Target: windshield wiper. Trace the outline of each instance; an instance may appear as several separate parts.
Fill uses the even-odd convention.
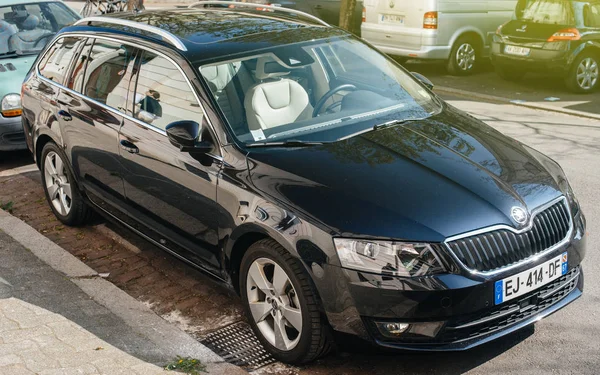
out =
[[[287,140],[289,141],[273,142],[259,142],[245,145],[252,148],[261,147],[306,147],[318,145],[322,145],[324,142],[312,142],[297,140]]]
[[[11,51],[3,53],[0,54],[0,58],[14,56],[25,56],[30,55],[37,54],[40,52],[38,51]]]

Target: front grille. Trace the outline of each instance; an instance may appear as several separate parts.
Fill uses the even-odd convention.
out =
[[[531,229],[517,234],[512,231],[501,229],[454,240],[447,243],[449,248],[466,268],[481,272],[489,272],[518,263],[551,247],[562,241],[568,235],[571,225],[571,217],[564,199],[543,210],[535,215]]]
[[[551,283],[521,298],[510,301],[483,314],[476,315],[450,323],[438,338],[442,342],[453,342],[475,338],[502,330],[510,326],[533,316],[557,303],[574,290],[577,286],[580,273],[580,266],[572,269],[565,275]]]

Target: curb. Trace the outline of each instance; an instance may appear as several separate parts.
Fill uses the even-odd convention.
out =
[[[529,108],[564,114],[584,118],[596,120],[600,120],[600,115],[580,111],[557,107],[550,105],[530,102],[514,103],[508,98],[478,93],[470,91],[464,90],[441,86],[434,86],[434,92],[444,93],[457,95],[480,100],[483,99],[487,101],[498,103],[507,104]]]
[[[95,271],[68,252],[19,219],[0,209],[0,229],[30,251],[41,260],[57,271],[63,274],[92,299],[105,307],[121,319],[138,334],[145,339],[156,344],[160,348],[173,357],[177,356],[197,358],[207,365],[207,370],[211,375],[248,374],[244,370],[227,362],[188,334],[157,315],[146,305],[131,296],[108,281],[99,276]]]

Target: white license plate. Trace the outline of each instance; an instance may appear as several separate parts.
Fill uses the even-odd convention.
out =
[[[530,292],[559,278],[567,273],[568,267],[568,256],[566,251],[564,253],[544,263],[510,277],[495,282],[495,304],[497,305],[513,299]]]
[[[396,15],[382,14],[381,13],[380,18],[381,23],[389,23],[400,24],[404,24],[404,20],[405,18],[404,16]]]
[[[504,49],[504,53],[507,54],[522,56],[529,56],[530,52],[530,48],[521,47],[517,46],[510,45],[506,45]]]

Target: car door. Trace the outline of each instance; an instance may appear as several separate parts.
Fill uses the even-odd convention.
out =
[[[205,115],[193,90],[183,73],[171,58],[144,50],[139,60],[135,85],[131,90],[134,94],[131,111],[133,117],[126,120],[120,134],[120,150],[125,170],[124,179],[126,197],[132,219],[139,221],[144,234],[167,249],[197,264],[213,274],[220,276],[221,268],[221,257],[219,249],[216,197],[217,182],[220,166],[216,164],[204,165],[169,142],[165,130],[166,126],[174,121],[191,120],[202,123]]]
[[[133,70],[137,48],[115,41],[97,38],[91,38],[86,40],[77,56],[65,85],[58,96],[59,115],[67,152],[70,156],[75,174],[91,201],[117,216],[124,200],[124,192],[121,161],[119,156],[118,133],[123,121],[124,104],[128,98],[128,89]]]

